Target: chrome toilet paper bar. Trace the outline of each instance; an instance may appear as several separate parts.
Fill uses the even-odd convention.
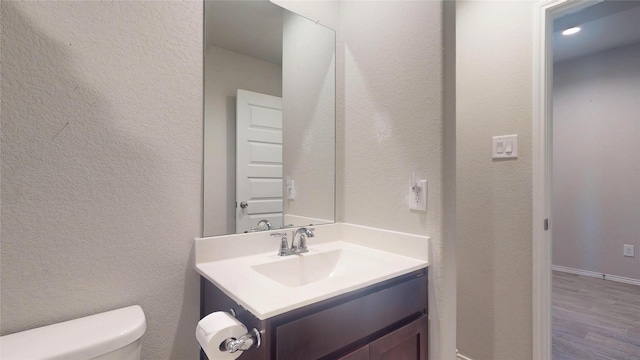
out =
[[[212,360],[234,360],[241,356],[243,352],[261,346],[261,332],[255,328],[249,331],[246,326],[235,317],[233,309],[228,311],[219,311],[211,313],[200,320],[196,328],[196,338],[208,358]]]
[[[255,327],[251,331],[243,335],[238,338],[228,338],[220,344],[220,351],[226,351],[230,353],[234,353],[239,350],[244,351],[248,350],[255,345],[255,348],[259,348],[261,344],[261,336],[259,331]]]

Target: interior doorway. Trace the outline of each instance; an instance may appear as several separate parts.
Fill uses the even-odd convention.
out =
[[[553,52],[551,184],[552,292],[552,356],[554,360],[591,359],[609,358],[616,359],[640,358],[640,285],[640,259],[634,257],[634,249],[640,245],[640,95],[640,2],[607,1],[554,18],[552,34]]]
[[[625,261],[631,271],[625,274],[622,242],[618,248],[614,241],[638,242],[638,221],[633,221],[634,214],[640,210],[640,181],[634,180],[640,163],[640,140],[637,117],[640,112],[631,109],[640,102],[640,83],[640,74],[637,88],[613,91],[612,85],[621,83],[611,76],[620,78],[621,61],[630,61],[623,51],[634,53],[633,43],[640,43],[640,25],[632,8],[640,6],[638,2],[547,1],[538,3],[536,36],[534,125],[534,359],[640,358],[640,334],[632,319],[619,316],[624,310],[624,299],[607,299],[612,293],[633,294],[634,286],[628,291],[617,287],[634,285],[602,283],[602,279],[582,278],[586,275],[608,277],[614,280],[632,282],[638,278],[634,261]],[[613,318],[584,316],[578,321],[572,316],[580,314],[580,308],[603,313],[613,310]],[[623,156],[608,156],[611,135],[613,148],[618,148],[626,140],[631,148]],[[626,99],[627,105],[614,105],[609,109],[601,107],[608,96],[617,102]],[[572,299],[573,292],[577,294],[594,280],[601,282],[590,288],[591,294],[583,293]],[[575,306],[569,310],[552,307],[552,283],[555,304]],[[605,324],[612,333],[590,327],[594,323]],[[625,222],[631,234],[624,234],[624,216],[632,216]],[[562,31],[576,27],[574,34],[562,35]],[[631,181],[630,185],[615,185],[616,180]],[[619,109],[631,110],[630,115],[620,114]],[[625,76],[627,80],[634,86],[633,77]],[[628,123],[615,124],[618,118]],[[625,320],[629,320],[630,328],[625,328]],[[581,31],[583,36],[579,38],[575,31]],[[632,20],[625,25],[625,16]],[[578,166],[581,161],[589,165]],[[614,304],[623,306],[616,310]]]

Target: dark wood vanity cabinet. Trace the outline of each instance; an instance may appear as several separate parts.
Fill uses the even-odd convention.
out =
[[[363,359],[428,360],[427,268],[414,272],[288,312],[265,320],[260,320],[244,309],[207,280],[201,278],[201,318],[215,311],[228,311],[232,308],[236,313],[236,317],[250,329],[254,327],[262,332],[262,345],[258,348],[247,351],[238,359],[247,360],[302,360],[323,359],[358,360]],[[203,353],[202,358],[207,359]]]
[[[428,323],[427,316],[423,316],[418,319],[362,347],[351,353],[339,358],[339,360],[387,360],[410,359],[428,359]]]

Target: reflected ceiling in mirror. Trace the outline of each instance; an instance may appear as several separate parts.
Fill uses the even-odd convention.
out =
[[[204,237],[313,224],[332,223],[335,219],[335,31],[266,1],[205,1],[204,138]]]

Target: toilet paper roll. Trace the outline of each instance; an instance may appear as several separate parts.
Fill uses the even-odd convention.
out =
[[[228,338],[238,338],[247,333],[246,327],[240,322],[229,314],[225,312],[213,312],[200,320],[196,329],[196,337],[209,360],[233,360],[238,358],[244,352],[240,351],[233,353],[220,350],[220,345]]]

